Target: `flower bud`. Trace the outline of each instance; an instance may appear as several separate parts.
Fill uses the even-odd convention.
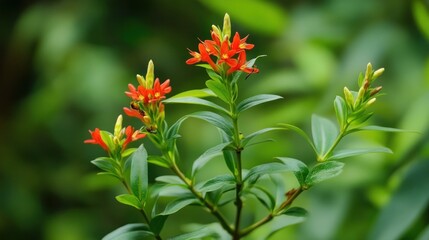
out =
[[[362,86],[359,90],[357,98],[354,104],[355,109],[360,103],[362,103],[364,96],[366,91],[364,87]]]
[[[354,105],[354,99],[353,95],[347,87],[344,87],[344,94],[346,103],[351,107]]]
[[[217,26],[213,25],[212,26],[212,31],[218,36],[219,36],[220,39],[221,37],[221,32],[219,28]]]
[[[141,86],[145,87],[146,85],[145,79],[141,75],[137,74],[136,77],[137,80]]]
[[[148,64],[148,66],[146,76],[146,87],[147,89],[151,89],[153,87],[154,77],[154,65],[152,60],[150,60]]]
[[[226,13],[224,17],[223,28],[222,32],[223,38],[227,37],[230,38],[231,36],[231,23],[229,15]]]
[[[366,101],[365,108],[366,108],[372,105],[376,100],[376,98],[374,98],[370,99],[367,103]]]
[[[114,130],[114,134],[115,138],[120,138],[121,133],[122,129],[122,125],[123,119],[122,115],[119,115],[115,124]]]
[[[372,66],[370,62],[369,64],[368,62],[367,67],[365,74],[365,79],[366,79],[370,80],[371,78],[372,70]]]
[[[371,97],[375,95],[381,91],[382,90],[382,86],[380,86],[376,88],[371,91],[370,94]]]
[[[383,73],[385,69],[383,68],[379,68],[381,69],[376,70],[373,75],[373,80],[374,80],[383,74]]]

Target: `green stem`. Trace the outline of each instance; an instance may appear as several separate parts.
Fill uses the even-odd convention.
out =
[[[301,186],[300,188],[296,189],[279,207],[271,213],[270,212],[267,216],[255,223],[242,230],[240,233],[240,237],[242,237],[246,236],[258,228],[271,221],[274,217],[283,213],[293,202],[304,190]]]
[[[340,142],[344,136],[346,136],[349,132],[348,133],[348,128],[350,125],[350,123],[347,123],[341,130],[337,137],[336,138],[334,142],[328,150],[323,156],[319,156],[318,159],[319,162],[323,162],[327,160],[329,158],[336,147]]]

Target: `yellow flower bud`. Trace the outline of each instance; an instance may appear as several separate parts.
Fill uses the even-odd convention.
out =
[[[376,98],[374,98],[370,99],[367,103],[366,101],[365,108],[366,108],[372,105],[376,100]]]
[[[379,68],[381,69],[376,70],[373,75],[373,80],[374,80],[383,74],[383,73],[385,69],[383,68]]]
[[[141,75],[137,74],[136,77],[137,80],[141,86],[145,87],[146,85],[145,79]]]
[[[229,15],[226,13],[224,17],[223,28],[222,32],[223,38],[227,37],[230,38],[231,36],[231,23]]]
[[[357,108],[359,104],[361,104],[363,101],[364,96],[366,91],[364,87],[362,86],[359,90],[357,98],[354,104],[354,108]]]
[[[365,74],[365,79],[371,80],[372,72],[372,66],[370,62],[369,64],[368,62],[367,67]]]
[[[216,26],[214,25],[212,25],[212,31],[218,36],[220,37],[218,38],[222,38],[220,29]]]
[[[153,87],[154,77],[154,65],[152,60],[150,60],[148,64],[148,66],[146,76],[146,87],[147,89],[151,89]]]
[[[119,115],[116,121],[114,129],[114,134],[115,138],[120,138],[121,133],[122,129],[122,125],[123,119],[122,115]]]
[[[354,103],[354,99],[353,95],[347,87],[344,87],[344,94],[346,103],[351,107],[353,107]]]

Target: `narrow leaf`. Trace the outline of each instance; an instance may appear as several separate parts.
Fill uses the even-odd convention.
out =
[[[170,166],[166,159],[164,157],[160,156],[150,155],[147,160],[149,163],[162,167],[166,168],[170,168]]]
[[[243,147],[247,145],[252,139],[262,134],[272,131],[279,130],[283,130],[283,128],[265,128],[248,135],[242,140],[241,144]]]
[[[131,206],[139,210],[143,208],[142,204],[139,199],[135,196],[130,194],[123,194],[115,197],[117,201],[123,204]]]
[[[170,98],[166,100],[163,101],[163,103],[174,103],[191,104],[207,106],[222,112],[228,114],[228,111],[224,108],[210,101],[209,101],[195,97],[181,97],[179,98]]]
[[[216,232],[212,231],[211,229],[206,227],[203,227],[195,231],[184,234],[183,234],[170,238],[170,240],[195,240],[204,239],[207,237],[214,237],[209,239],[218,239],[217,236]]]
[[[305,181],[306,183],[309,187],[315,184],[326,180],[334,177],[338,175],[342,172],[344,164],[345,163],[334,161],[330,161],[326,162],[320,163],[314,166],[311,170]]]
[[[270,191],[267,190],[259,186],[254,186],[254,187],[250,189],[249,193],[256,197],[262,205],[264,205],[269,211],[273,211],[276,205],[276,201],[274,197],[274,196],[271,195]]]
[[[207,89],[198,89],[185,91],[168,98],[169,99],[181,98],[186,97],[193,97],[200,98],[211,97],[215,96],[213,92],[209,89],[205,88]]]
[[[346,124],[347,118],[347,107],[345,101],[342,97],[338,96],[337,96],[334,101],[334,107],[337,119],[338,122],[341,128]]]
[[[119,167],[118,165],[113,159],[105,157],[101,157],[91,161],[92,165],[93,164],[102,170],[106,172],[111,173],[115,175],[117,174],[117,167]]]
[[[210,192],[215,191],[225,186],[232,185],[235,183],[235,179],[232,175],[226,174],[228,175],[220,175],[210,179],[203,183],[201,187],[200,186],[199,191],[204,192]]]
[[[284,212],[282,213],[285,215],[293,216],[298,217],[304,217],[308,215],[307,209],[306,211],[304,208],[298,207],[292,207],[288,209]]]
[[[139,145],[141,146],[131,155],[131,163],[130,182],[132,193],[141,201],[145,201],[146,199],[148,188],[148,182],[147,159],[147,153],[143,145]]]
[[[373,147],[373,148],[353,149],[348,149],[335,151],[331,157],[330,156],[329,160],[335,159],[336,160],[348,157],[371,153],[393,153],[389,148],[383,147]]]
[[[271,162],[273,163],[269,163],[258,165],[249,170],[249,171],[245,177],[244,177],[243,181],[248,181],[252,183],[256,182],[257,179],[266,174],[271,174],[285,171],[286,169],[285,165],[277,162]]]
[[[193,204],[199,204],[199,201],[192,196],[186,196],[188,197],[184,197],[176,199],[168,203],[166,207],[163,212],[158,215],[170,215],[177,212],[187,206]]]
[[[281,123],[280,126],[284,127],[285,130],[291,130],[295,132],[304,138],[312,148],[317,155],[317,151],[312,141],[309,137],[303,130],[296,126],[289,124],[287,124]]]
[[[262,94],[254,96],[253,96],[244,100],[237,105],[237,112],[240,113],[250,108],[258,105],[264,103],[271,101],[277,100],[282,98],[281,96],[269,94]]]
[[[361,127],[357,129],[355,129],[359,131],[362,130],[381,131],[388,132],[412,132],[412,131],[400,129],[394,128],[385,127],[372,125],[370,126]]]
[[[334,143],[336,138],[338,135],[338,130],[334,123],[328,119],[316,115],[312,115],[312,134],[314,145],[317,151],[318,155],[319,156],[323,156],[327,153],[330,148]]]
[[[223,131],[228,135],[231,136],[233,135],[233,127],[231,122],[226,120],[228,118],[224,116],[212,112],[204,111],[200,111],[202,112],[198,112],[188,115],[190,117],[196,118],[204,120],[217,127]]]
[[[131,223],[133,224],[128,224],[118,228],[101,239],[104,240],[109,240],[126,239],[122,237],[124,236],[123,235],[130,232],[141,231],[149,231],[149,227],[147,224],[139,223]]]
[[[162,182],[170,184],[176,184],[180,185],[184,183],[183,182],[178,176],[174,175],[165,175],[163,176],[159,176],[154,179],[157,180],[155,181]]]
[[[304,186],[305,184],[305,180],[307,177],[309,173],[309,170],[305,163],[299,160],[291,158],[280,157],[276,158],[283,162],[286,166],[286,168],[293,172],[298,181],[301,186]]]
[[[202,167],[209,161],[217,156],[221,155],[223,153],[223,149],[227,146],[230,145],[230,142],[226,142],[228,143],[222,143],[215,146],[207,150],[194,161],[192,168],[192,176],[195,176],[196,172]]]

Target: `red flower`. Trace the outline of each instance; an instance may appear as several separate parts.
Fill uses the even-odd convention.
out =
[[[141,120],[142,121],[144,121],[144,116],[145,116],[144,112],[138,109],[134,109],[125,107],[123,109],[125,113],[126,114],[131,117],[135,117]]]
[[[94,131],[89,130],[90,133],[92,137],[92,139],[85,140],[84,143],[93,144],[97,144],[101,146],[104,150],[109,151],[109,149],[105,142],[103,141],[100,133],[100,130],[97,128],[96,127]]]
[[[238,32],[236,32],[234,36],[233,41],[230,47],[238,52],[242,52],[241,51],[253,49],[254,45],[255,44],[250,44],[246,43],[248,36],[247,36],[242,39],[240,39],[240,36]]]
[[[139,130],[134,131],[134,129],[132,126],[128,126],[125,130],[126,139],[122,145],[122,150],[124,150],[129,143],[145,137],[147,135],[143,133],[142,132],[141,134]]]
[[[219,64],[225,62],[231,67],[236,65],[237,63],[237,59],[232,58],[237,52],[234,50],[229,48],[229,42],[227,37],[222,43],[220,51],[220,59],[218,62]]]
[[[125,92],[126,95],[134,100],[139,101],[147,102],[148,100],[148,94],[146,89],[142,86],[138,86],[137,89],[131,84],[128,84],[129,92]]]
[[[208,63],[213,69],[213,70],[217,71],[217,67],[216,65],[210,57],[209,53],[204,43],[199,43],[198,48],[199,48],[199,52],[197,52],[189,50],[190,53],[193,57],[187,60],[186,63],[190,65],[193,64],[197,63],[202,61]]]
[[[154,83],[154,84],[149,102],[155,102],[165,98],[165,94],[166,94],[170,93],[172,89],[170,85],[169,87],[170,80],[168,79],[161,84],[158,78],[157,77]]]
[[[235,71],[242,71],[249,74],[258,73],[259,71],[260,70],[254,67],[248,67],[246,63],[246,53],[245,51],[241,51],[239,55],[237,64],[229,69],[228,71],[228,75],[229,74]]]

